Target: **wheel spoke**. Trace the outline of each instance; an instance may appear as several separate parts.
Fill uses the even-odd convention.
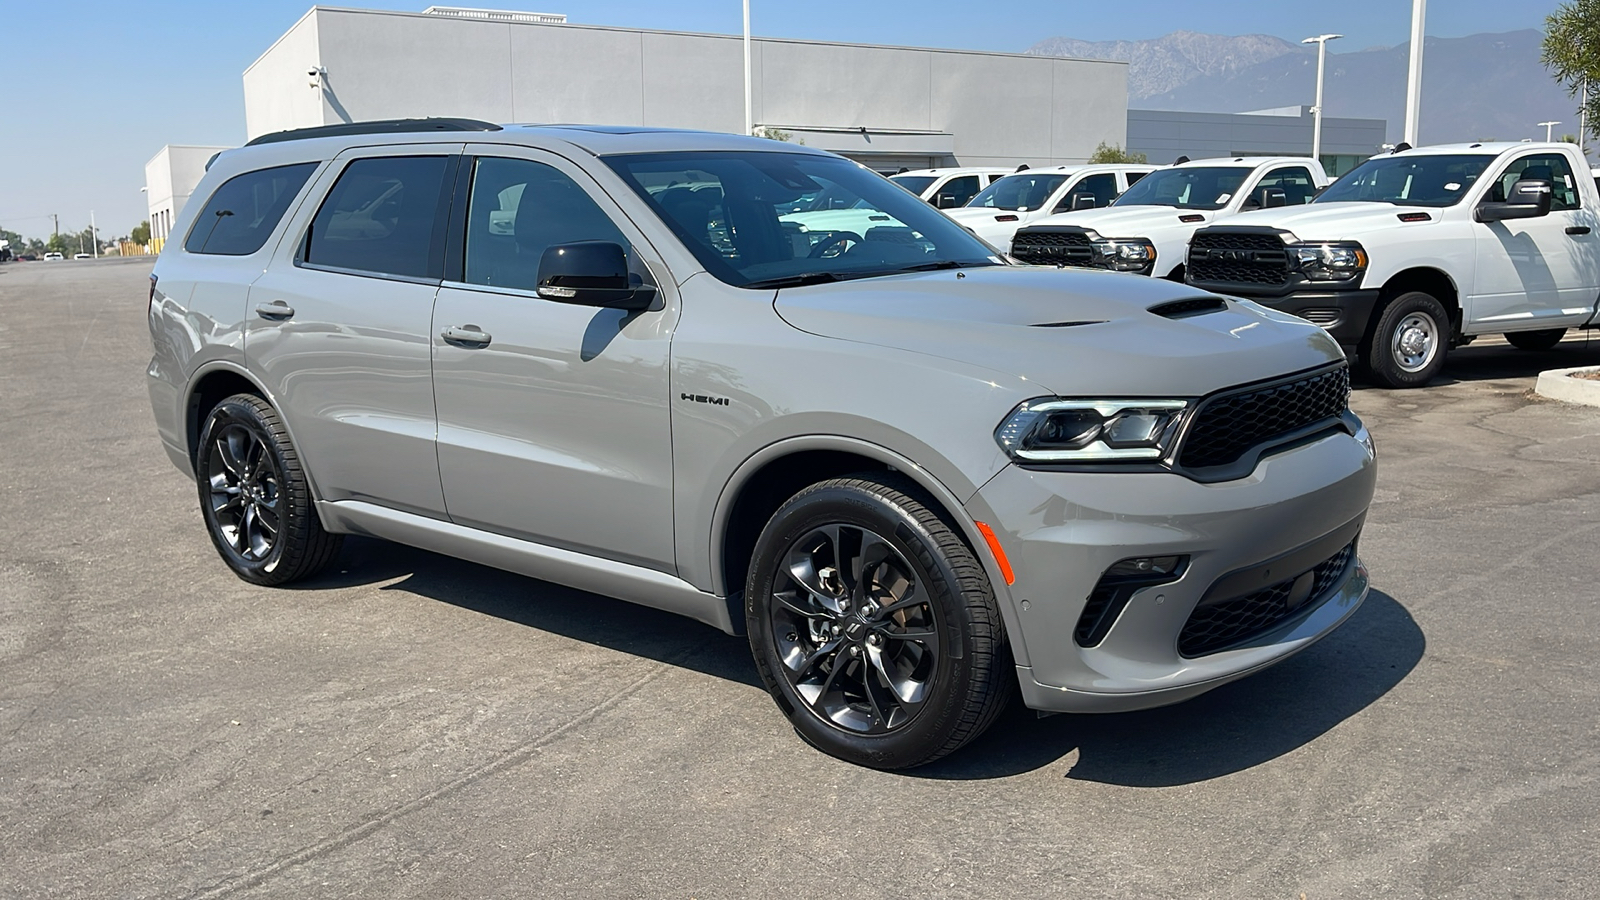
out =
[[[909,678],[897,678],[891,672],[892,660],[886,659],[882,651],[871,647],[869,654],[874,668],[882,678],[896,705],[909,715],[920,707],[926,695],[926,683]]]
[[[232,475],[234,480],[241,479],[244,475],[244,465],[240,455],[240,448],[236,439],[240,433],[239,429],[228,429],[218,436],[215,445],[215,454],[228,474]]]
[[[772,597],[784,608],[797,615],[807,618],[834,618],[834,613],[830,610],[819,608],[808,608],[799,598],[802,592],[798,591],[773,592]],[[805,595],[811,602],[815,602],[815,595],[806,590]]]
[[[835,639],[819,647],[814,651],[803,658],[799,664],[791,669],[797,680],[803,680],[816,665],[828,657],[837,653],[841,642]]]
[[[886,631],[882,632],[885,638],[896,640],[911,641],[922,643],[934,640],[938,633],[930,628],[925,630],[907,631]]]
[[[882,537],[863,531],[859,553],[853,558],[851,568],[853,581],[851,595],[853,602],[859,606],[870,598],[870,587],[878,571],[883,565],[896,551]]]
[[[875,621],[882,621],[899,612],[925,603],[916,587],[916,583],[908,579],[904,595],[887,605],[880,607],[874,617]]]

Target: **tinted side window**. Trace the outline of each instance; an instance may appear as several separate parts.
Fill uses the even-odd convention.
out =
[[[1059,202],[1056,211],[1067,211],[1072,209],[1073,196],[1082,193],[1092,194],[1095,198],[1095,208],[1101,208],[1109,205],[1118,195],[1115,174],[1105,173],[1088,176],[1077,182]]]
[[[184,244],[184,250],[193,253],[224,255],[249,255],[261,248],[318,164],[307,163],[264,169],[235,176],[222,184],[212,195],[195,221]]]
[[[936,205],[942,208],[949,208],[965,206],[981,189],[978,175],[953,178],[940,187],[936,199]]]
[[[448,198],[442,188],[452,158],[443,156],[385,157],[354,160],[340,176],[314,218],[307,240],[304,261],[310,264],[401,276],[437,278],[436,227],[444,222]]]
[[[1513,161],[1491,189],[1489,200],[1503,202],[1513,184],[1520,179],[1551,181],[1553,187],[1551,211],[1579,209],[1581,202],[1571,169],[1565,157],[1560,154],[1537,154]]]
[[[524,160],[480,157],[476,162],[468,210],[464,281],[468,283],[534,290],[537,286],[539,264],[545,249],[553,245],[593,240],[614,242],[628,249],[630,244],[609,216],[572,179],[550,165]]]
[[[1296,166],[1273,170],[1262,178],[1246,203],[1247,207],[1256,208],[1264,205],[1266,188],[1279,188],[1285,192],[1285,203],[1289,206],[1303,205],[1310,202],[1317,191],[1308,168]]]

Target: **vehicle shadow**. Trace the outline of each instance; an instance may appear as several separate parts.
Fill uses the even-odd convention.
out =
[[[1422,657],[1426,642],[1422,631],[1402,605],[1384,593],[1373,591],[1358,612],[1334,633],[1286,662],[1178,705],[1133,713],[1098,715],[1060,715],[1041,719],[1017,703],[988,733],[955,755],[905,774],[933,779],[984,779],[1016,775],[1056,763],[1076,750],[1079,756],[1066,778],[1133,787],[1166,787],[1201,782],[1257,766],[1306,745],[1373,703],[1404,679]]]
[[[684,617],[378,539],[349,536],[335,564],[319,576],[293,585],[292,589],[327,590],[386,582],[380,590],[401,591],[575,640],[658,661],[760,689],[761,685],[746,640]]]
[[[1600,333],[1588,332],[1595,335],[1592,339],[1569,339],[1548,350],[1538,351],[1521,350],[1504,344],[1472,345],[1450,351],[1442,370],[1428,385],[1432,387],[1467,382],[1505,380],[1523,378],[1533,380],[1540,372],[1552,369],[1600,365]],[[1352,385],[1359,389],[1387,390],[1373,383],[1369,376],[1357,373]]]

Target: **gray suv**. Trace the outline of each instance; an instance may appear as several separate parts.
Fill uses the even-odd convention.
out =
[[[941,213],[858,164],[815,150],[755,138],[640,128],[495,126],[458,119],[329,126],[268,136],[215,158],[151,274],[149,387],[159,433],[175,464],[195,476],[203,519],[222,559],[246,581],[272,586],[312,576],[336,556],[343,533],[375,536],[683,614],[749,638],[756,666],[780,709],[807,742],[854,763],[886,768],[922,765],[982,733],[1017,689],[1030,708],[1063,713],[1130,710],[1177,702],[1280,661],[1327,634],[1355,611],[1369,587],[1355,548],[1375,483],[1374,445],[1349,408],[1346,358],[1323,330],[1291,316],[1160,280],[1010,264]]]

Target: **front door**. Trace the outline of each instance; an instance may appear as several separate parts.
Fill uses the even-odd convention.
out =
[[[249,290],[245,353],[251,369],[272,393],[313,476],[320,499],[364,501],[442,519],[444,506],[434,445],[435,412],[430,372],[431,311],[442,274],[443,244],[451,186],[462,145],[427,144],[352,151],[336,159],[312,191],[321,202],[302,206],[272,263]]]
[[[665,273],[642,237],[592,179],[567,160],[537,150],[483,147],[475,158],[469,146],[470,185],[459,274],[452,273],[438,294],[432,329],[434,389],[438,413],[438,459],[449,516],[459,524],[664,571],[675,572],[669,396],[670,336],[678,311],[670,277],[653,278],[651,267]],[[661,290],[661,310],[637,312],[573,305],[542,299],[536,292],[540,258],[548,246],[587,240],[613,241],[626,248],[632,270]]]
[[[1595,210],[1585,205],[1575,177],[1564,154],[1547,152],[1523,155],[1503,167],[1484,195],[1486,201],[1504,200],[1512,184],[1521,179],[1549,180],[1554,188],[1551,212],[1543,217],[1472,224],[1475,235],[1475,288],[1469,303],[1469,331],[1523,330],[1533,326],[1566,327],[1583,324],[1593,312],[1600,287],[1600,225]]]

